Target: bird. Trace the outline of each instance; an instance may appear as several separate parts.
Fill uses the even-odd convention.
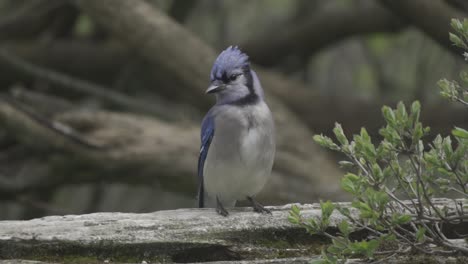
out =
[[[210,75],[210,84],[205,93],[216,96],[216,102],[206,114],[202,121],[200,137],[201,144],[198,162],[198,205],[201,209],[209,204],[216,208],[216,212],[223,216],[229,216],[226,207],[234,207],[237,201],[248,200],[256,213],[272,213],[254,198],[263,188],[271,174],[276,150],[274,121],[270,110],[265,101],[264,93],[258,77],[255,71],[251,69],[249,57],[236,46],[230,46],[218,55],[212,67]]]

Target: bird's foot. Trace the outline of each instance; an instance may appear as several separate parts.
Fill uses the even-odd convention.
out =
[[[272,214],[270,210],[266,208],[260,203],[256,201],[253,197],[248,196],[247,198],[252,205],[253,208],[255,212],[265,214]]]
[[[218,197],[216,197],[217,206],[216,207],[216,212],[221,215],[225,217],[226,217],[230,214],[229,213],[224,207],[220,201]]]

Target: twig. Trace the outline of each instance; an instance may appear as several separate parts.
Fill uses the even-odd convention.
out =
[[[40,67],[30,63],[16,56],[4,48],[0,47],[0,59],[6,62],[11,66],[31,76],[49,81],[79,92],[93,96],[102,100],[125,108],[140,113],[158,116],[166,116],[166,114],[158,111],[148,103],[141,101],[111,90],[99,85],[94,84],[86,81],[74,78],[47,68]]]
[[[456,102],[457,101],[465,106],[468,106],[468,102],[465,101],[460,98],[456,98]]]
[[[19,7],[14,10],[8,10],[11,12],[6,12],[0,21],[0,34],[12,35],[23,34],[19,29],[25,29],[21,28],[28,24],[33,27],[37,26],[39,19],[44,18],[51,12],[64,5],[67,1],[57,1],[34,0],[26,2]]]
[[[29,110],[13,99],[4,96],[0,97],[0,101],[6,103],[14,109],[28,117],[30,120],[54,133],[58,134],[71,141],[85,147],[97,150],[103,149],[103,147],[89,141],[82,137],[75,131],[70,127],[64,124],[57,121],[50,121]],[[13,118],[11,114],[9,118]]]
[[[39,110],[46,115],[52,115],[63,112],[72,110],[77,107],[70,102],[59,97],[53,95],[45,94],[40,92],[28,90],[22,86],[16,85],[10,89],[10,93],[12,97],[26,105],[34,105],[37,110]]]

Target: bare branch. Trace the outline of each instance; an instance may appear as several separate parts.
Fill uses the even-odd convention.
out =
[[[379,32],[397,32],[406,26],[396,16],[376,4],[372,4],[371,6],[363,8],[342,8],[321,10],[306,18],[298,25],[282,26],[279,30],[275,27],[266,34],[261,34],[240,46],[245,49],[254,62],[263,66],[271,66],[282,62],[285,57],[295,55],[307,57],[319,51],[324,48],[349,37],[357,35],[369,34]]]
[[[101,147],[81,137],[71,128],[57,121],[50,121],[43,118],[32,111],[19,104],[14,100],[4,97],[0,99],[0,116],[3,122],[12,127],[15,127],[18,131],[25,130],[23,135],[27,137],[32,130],[34,135],[34,140],[42,141],[41,145],[48,141],[50,147],[70,150],[76,153],[79,153],[88,148],[95,149],[100,149]],[[25,138],[25,140],[30,141],[33,139],[31,138]]]
[[[171,7],[170,5],[169,15],[174,18],[174,20],[178,21],[178,22],[183,24],[193,10],[197,5],[199,1],[195,0],[188,1],[184,0],[173,0]]]
[[[35,36],[46,28],[53,18],[50,13],[54,13],[59,8],[67,4],[66,1],[48,0],[34,0],[25,2],[19,7],[2,16],[0,20],[0,39],[13,38],[29,38]]]
[[[450,22],[452,18],[462,18],[467,16],[467,14],[459,12],[458,10],[450,6],[445,2],[441,0],[433,0],[429,1],[423,0],[413,0],[409,1],[403,0],[379,0],[384,5],[396,15],[420,29],[435,41],[448,50],[454,53],[459,57],[463,53],[461,49],[452,44],[449,39],[449,32],[451,31]]]
[[[166,190],[190,197],[195,197],[196,189],[196,165],[199,143],[199,126],[189,123],[171,123],[129,114],[97,111],[90,112],[80,111],[64,113],[46,123],[7,102],[3,100],[0,104],[0,120],[9,134],[25,145],[39,150],[45,150],[43,155],[44,163],[50,171],[45,176],[22,183],[0,183],[0,197],[11,199],[17,195],[53,189],[68,184],[106,182],[115,182],[133,184],[157,184]],[[271,179],[260,196],[262,200],[277,203],[288,201],[305,201],[340,194],[331,183],[335,179],[314,180],[313,167],[320,159],[311,161],[298,157],[303,150],[299,147],[292,150],[289,145],[279,145],[276,163]],[[60,122],[74,129],[82,141],[89,142],[101,148],[90,148],[48,126],[48,123]],[[56,166],[67,166],[67,173],[56,172]]]
[[[63,87],[67,88],[96,97],[103,101],[111,103],[125,108],[131,111],[146,114],[170,118],[166,111],[162,111],[154,107],[148,102],[141,101],[112,90],[105,87],[82,80],[71,77],[61,73],[34,65],[25,61],[6,50],[0,48],[0,59],[8,63],[13,67],[27,74],[62,86]]]

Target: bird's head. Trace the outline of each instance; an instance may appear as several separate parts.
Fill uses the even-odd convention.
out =
[[[253,81],[248,56],[240,51],[236,45],[235,47],[230,46],[226,50],[222,51],[215,61],[210,74],[210,86],[205,92],[211,94],[216,94],[217,100],[226,102],[239,100],[255,93],[253,86]]]

